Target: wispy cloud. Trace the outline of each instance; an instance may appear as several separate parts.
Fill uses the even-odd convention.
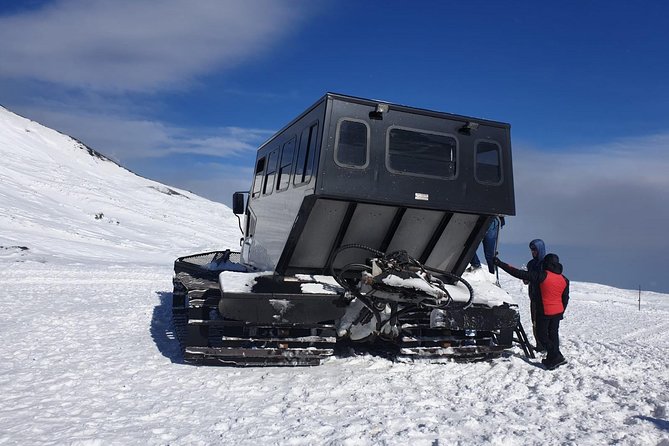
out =
[[[185,190],[194,191],[199,195],[231,206],[232,193],[238,191],[249,191],[253,177],[253,164],[242,167],[221,163],[208,163],[186,166],[178,170],[170,169],[162,172],[162,181]]]
[[[183,131],[176,135],[172,144],[166,148],[166,152],[172,154],[188,154],[205,155],[219,157],[228,157],[243,154],[254,153],[263,141],[275,132],[258,129],[246,129],[235,127],[222,127],[224,128],[210,129],[206,131],[211,132],[216,132],[217,136],[208,136],[200,137],[193,135],[193,131]]]
[[[278,40],[297,27],[298,22],[311,13],[314,6],[305,2],[298,4],[282,0],[200,0],[193,2],[177,0],[56,0],[39,7],[0,17],[0,79],[4,78],[0,91],[5,98],[14,98],[15,110],[46,125],[78,138],[121,164],[141,170],[142,160],[188,154],[216,157],[233,163],[246,156],[252,157],[257,147],[274,132],[270,129],[189,126],[177,125],[154,118],[160,97],[146,94],[188,86],[200,76],[224,70],[267,53]]]
[[[309,9],[308,3],[301,1],[299,8],[292,2],[273,0],[200,0],[193,2],[181,0],[60,0],[36,10],[0,17],[0,75],[6,77],[29,78],[72,87],[115,92],[151,91],[182,86],[215,69],[225,69],[263,53],[272,42],[286,33]]]
[[[619,248],[669,247],[669,239],[658,239],[657,234],[662,234],[669,219],[667,192],[669,188],[669,133],[622,139],[590,147],[570,147],[563,150],[540,151],[525,147],[516,147],[514,154],[514,167],[518,215],[508,227],[505,237],[508,242],[525,242],[536,237],[544,238],[555,244],[580,245],[586,249],[615,246]]]
[[[273,134],[273,130],[232,127],[200,128],[184,128],[149,119],[128,117],[118,114],[101,114],[93,112],[75,111],[69,108],[63,108],[59,110],[48,110],[41,108],[26,108],[25,112],[34,119],[50,127],[58,129],[84,142],[109,157],[123,164],[133,161],[163,157],[178,154],[205,155],[225,159],[252,155],[260,144]]]

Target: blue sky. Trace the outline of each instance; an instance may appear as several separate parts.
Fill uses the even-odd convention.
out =
[[[665,227],[669,221],[669,34],[665,21],[669,14],[669,3],[608,1],[541,2],[521,1],[304,1],[52,0],[0,1],[0,103],[14,111],[76,137],[139,174],[229,204],[231,192],[249,188],[255,147],[328,91],[509,122],[512,127],[516,184],[517,214],[502,231],[501,257],[519,266],[528,260],[527,241],[539,237],[564,260],[566,273],[572,279],[669,292],[669,279],[663,263],[669,248]]]

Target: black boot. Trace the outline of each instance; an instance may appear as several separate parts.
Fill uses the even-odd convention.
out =
[[[559,355],[555,360],[551,361],[545,360],[546,362],[545,364],[542,360],[542,363],[546,366],[547,370],[553,370],[562,365],[566,364],[567,362],[565,358],[561,355]]]

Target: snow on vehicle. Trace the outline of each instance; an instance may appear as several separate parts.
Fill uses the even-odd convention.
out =
[[[233,213],[244,216],[241,252],[221,251],[181,257],[175,261],[173,312],[176,330],[188,363],[244,365],[315,365],[334,353],[337,345],[373,344],[398,357],[476,359],[491,358],[510,348],[519,319],[516,307],[500,289],[471,273],[471,283],[461,277],[493,218],[515,213],[509,124],[328,93],[258,148],[253,183],[248,193],[233,194]]]

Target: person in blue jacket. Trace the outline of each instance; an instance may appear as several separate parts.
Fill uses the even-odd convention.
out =
[[[494,259],[496,254],[495,251],[499,230],[498,226],[503,227],[505,223],[504,217],[498,217],[493,219],[484,236],[482,242],[484,254],[487,263],[488,269],[491,274],[495,274]],[[481,263],[476,251],[470,263],[471,270],[477,269],[481,267]]]
[[[533,333],[536,343],[535,351],[540,352],[546,351],[545,346],[541,343],[537,328],[537,320],[540,309],[538,305],[541,299],[541,292],[538,286],[530,281],[524,280],[524,283],[528,285],[528,293],[530,300],[530,310],[533,329]],[[545,242],[541,239],[535,239],[528,243],[532,258],[527,264],[527,269],[529,273],[538,273],[543,271],[543,261],[546,255]]]

